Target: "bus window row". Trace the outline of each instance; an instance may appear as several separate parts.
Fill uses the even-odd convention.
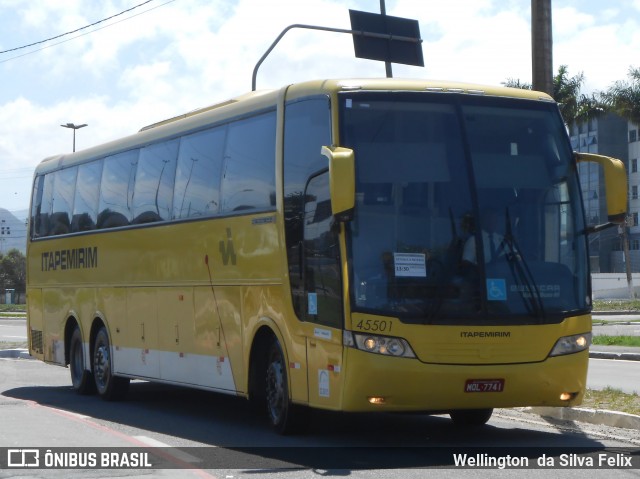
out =
[[[35,177],[31,218],[31,234],[33,238],[148,223],[236,213],[246,210],[261,210],[275,207],[275,142],[276,120],[275,112],[269,112],[172,139],[162,141]]]

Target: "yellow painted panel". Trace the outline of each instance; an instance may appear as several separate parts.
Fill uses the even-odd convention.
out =
[[[437,365],[425,364],[415,359],[393,358],[347,348],[348,367],[345,380],[344,411],[414,411],[445,410],[461,408],[513,407],[524,406],[572,406],[580,404],[585,390],[588,359],[588,351],[570,355],[552,358],[540,363],[500,365]],[[470,379],[504,379],[504,388],[503,392],[470,393],[465,391],[465,382]],[[578,393],[574,401],[562,401],[558,398],[562,392]],[[368,397],[382,397],[386,402],[381,405],[373,405],[368,402]]]
[[[405,338],[421,361],[429,363],[458,364],[488,364],[543,361],[548,355],[558,338],[591,331],[591,319],[589,315],[568,318],[557,324],[536,325],[474,326],[405,324],[396,319],[358,313],[353,313],[352,318],[353,330]]]

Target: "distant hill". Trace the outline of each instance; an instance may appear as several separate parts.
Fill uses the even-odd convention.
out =
[[[0,208],[0,253],[3,254],[12,249],[17,249],[26,255],[26,246],[27,228],[26,226],[28,214],[28,210],[17,211],[12,213],[5,209]]]

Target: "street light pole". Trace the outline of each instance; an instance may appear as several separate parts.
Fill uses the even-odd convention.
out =
[[[73,152],[75,152],[76,148],[76,144],[75,140],[76,134],[76,130],[84,127],[89,126],[86,124],[76,125],[73,123],[66,123],[68,124],[59,125],[65,128],[69,128],[73,130]]]

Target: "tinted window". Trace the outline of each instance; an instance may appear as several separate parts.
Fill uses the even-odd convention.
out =
[[[72,221],[72,231],[76,232],[92,230],[96,228],[100,186],[103,161],[99,160],[79,166],[77,179]]]
[[[275,205],[275,138],[276,118],[275,111],[267,114],[254,117],[231,123],[229,126],[225,158],[224,175],[222,181],[222,212],[235,212],[244,210],[269,208]]]
[[[213,215],[219,212],[219,193],[220,175],[226,127],[221,127],[183,137],[181,142],[175,181],[173,209],[173,219]]]
[[[341,327],[343,314],[342,297],[342,283],[341,279],[338,235],[335,229],[331,228],[332,221],[331,202],[329,191],[329,173],[325,172],[309,181],[305,195],[304,240],[304,273],[307,299],[306,310],[301,316],[307,320],[334,327]]]
[[[44,184],[45,176],[39,176],[35,178],[34,185],[34,189],[32,198],[30,230],[31,237],[34,238],[41,236],[46,235],[46,227],[42,225],[48,221],[48,214],[42,210]]]
[[[50,222],[53,201],[54,183],[54,175],[51,173],[45,175],[42,185],[42,194],[40,204],[40,214],[37,229],[37,236],[45,236],[49,235],[51,220]]]
[[[108,157],[105,160],[100,193],[98,224],[98,228],[107,228],[128,225],[132,218],[131,210],[133,191],[138,158],[138,150],[130,151]]]
[[[133,223],[145,223],[170,219],[178,144],[178,140],[147,146],[141,150],[136,175],[133,199]]]
[[[49,235],[56,235],[69,233],[71,230],[71,219],[73,208],[77,171],[77,167],[73,167],[57,171],[53,174],[54,178],[54,188],[52,200],[52,213],[50,219]]]
[[[328,167],[327,159],[320,153],[322,145],[331,145],[330,112],[328,99],[324,97],[301,101],[287,105],[285,116],[284,151],[284,207],[286,240],[291,286],[295,310],[300,318],[304,317],[304,289],[302,281],[301,248],[303,235],[304,189],[310,175]]]

